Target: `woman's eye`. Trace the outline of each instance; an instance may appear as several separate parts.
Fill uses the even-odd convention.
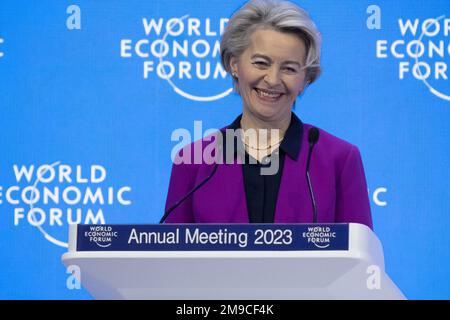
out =
[[[269,66],[268,65],[268,63],[263,61],[254,61],[253,64],[254,65],[261,67]]]
[[[285,69],[286,71],[294,73],[298,71],[294,68],[290,67],[285,67]]]

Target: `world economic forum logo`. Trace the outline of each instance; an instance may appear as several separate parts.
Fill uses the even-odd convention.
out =
[[[102,248],[106,248],[111,246],[114,238],[115,239],[119,237],[118,231],[113,230],[113,226],[89,226],[89,230],[84,232],[83,236],[87,241],[95,243],[98,247]]]
[[[214,19],[208,18],[202,19],[186,16],[171,18],[164,17],[152,18],[142,18],[142,25],[145,38],[137,39],[126,38],[120,40],[120,57],[126,59],[136,59],[142,63],[142,76],[144,80],[150,80],[156,77],[165,81],[176,94],[193,101],[208,102],[218,100],[227,96],[233,91],[229,77],[220,62],[220,37],[226,28],[227,18]]]
[[[450,44],[447,39],[450,37],[450,20],[443,15],[436,18],[419,19],[415,18],[411,19],[400,18],[397,20],[400,37],[393,39],[379,39],[376,43],[376,57],[379,59],[398,59],[398,74],[399,80],[414,79],[421,81],[433,95],[443,100],[450,101],[450,91],[448,77],[448,63],[450,55]]]
[[[325,249],[329,247],[332,243],[332,242],[336,237],[336,232],[329,227],[316,226],[314,227],[308,227],[307,231],[302,233],[302,238],[306,239],[307,243],[312,243],[316,247],[320,249]]]
[[[58,246],[68,248],[67,240],[68,225],[75,224],[105,225],[108,208],[132,205],[130,198],[131,186],[123,186],[111,185],[108,181],[108,171],[104,166],[97,164],[88,166],[63,164],[59,161],[51,164],[31,165],[24,165],[14,164],[12,169],[14,184],[6,186],[0,186],[0,205],[4,201],[10,207],[13,218],[14,227],[25,228],[33,227],[39,231],[46,240]],[[109,231],[100,227],[92,231],[97,233],[92,237],[99,246],[103,246],[112,237]]]

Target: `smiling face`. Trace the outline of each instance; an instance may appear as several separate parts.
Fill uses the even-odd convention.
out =
[[[240,57],[231,59],[231,68],[238,80],[239,91],[244,103],[244,112],[263,121],[280,121],[290,116],[291,109],[297,96],[302,92],[305,85],[305,70],[301,67],[305,65],[306,50],[304,42],[298,36],[269,29],[258,29],[251,36],[249,46]]]

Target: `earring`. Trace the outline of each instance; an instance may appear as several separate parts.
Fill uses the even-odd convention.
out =
[[[237,78],[237,73],[233,71],[232,74],[233,77],[236,78]]]

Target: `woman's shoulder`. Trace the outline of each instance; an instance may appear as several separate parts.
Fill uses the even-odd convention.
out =
[[[303,131],[303,142],[308,146],[308,133],[311,128],[316,127],[319,131],[319,138],[314,150],[319,150],[319,152],[324,153],[331,156],[335,158],[345,158],[351,153],[359,153],[358,147],[350,142],[336,136],[330,133],[325,130],[310,124],[304,124]]]
[[[315,126],[311,124],[305,123],[304,125],[303,132],[306,139],[307,141],[308,139],[308,133],[310,129],[314,127],[318,129],[319,131],[319,140],[321,143],[325,143],[331,145],[336,145],[337,147],[348,148],[356,147],[355,145],[333,134],[332,134],[325,130],[319,127]]]

